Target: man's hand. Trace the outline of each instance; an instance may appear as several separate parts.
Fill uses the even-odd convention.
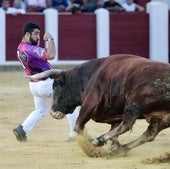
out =
[[[49,33],[45,33],[43,37],[43,40],[46,41],[48,41],[51,37],[52,39],[52,35]]]

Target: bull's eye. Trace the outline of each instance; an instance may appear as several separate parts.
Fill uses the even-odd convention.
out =
[[[64,83],[65,82],[61,79],[55,79],[54,83],[56,84],[54,85],[58,85],[62,86]]]

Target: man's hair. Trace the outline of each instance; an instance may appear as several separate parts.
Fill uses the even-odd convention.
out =
[[[23,28],[22,35],[23,37],[26,33],[27,32],[31,33],[30,34],[35,30],[33,29],[37,29],[40,30],[40,26],[37,24],[33,22],[29,22],[25,24]]]

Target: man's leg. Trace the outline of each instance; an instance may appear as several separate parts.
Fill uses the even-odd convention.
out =
[[[29,133],[34,127],[38,121],[42,119],[42,118],[48,114],[49,109],[51,101],[51,98],[49,97],[34,97],[35,104],[36,110],[31,113],[22,124],[23,128],[26,133]]]
[[[27,141],[26,133],[29,133],[34,127],[39,120],[43,118],[47,114],[51,104],[52,92],[52,88],[53,80],[49,78],[45,81],[35,82],[37,83],[31,82],[29,84],[30,90],[34,98],[35,110],[27,117],[23,123],[13,130],[14,135],[16,136],[17,140],[22,142]]]
[[[42,119],[45,115],[47,115],[50,105],[51,101],[51,97],[34,97],[34,99],[36,110],[31,113],[30,114],[21,125],[20,124],[17,128],[13,129],[13,132],[16,137],[18,141],[23,142],[27,141],[27,139],[26,134],[30,132],[34,127],[38,121]]]
[[[67,114],[66,116],[68,121],[69,127],[69,134],[68,141],[74,139],[77,134],[74,130],[74,127],[76,123],[77,118],[79,114],[80,107],[76,107],[76,108],[72,114]]]

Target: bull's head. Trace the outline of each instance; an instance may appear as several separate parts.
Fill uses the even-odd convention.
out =
[[[31,80],[35,80],[34,81],[45,78],[49,77],[53,79],[54,79],[53,86],[53,96],[52,111],[50,114],[53,118],[60,119],[62,119],[66,114],[71,113],[73,112],[76,106],[75,107],[74,102],[70,91],[70,87],[72,87],[68,84],[64,82],[66,82],[66,71],[64,71],[57,69],[52,69],[35,75],[29,76],[27,77]]]

